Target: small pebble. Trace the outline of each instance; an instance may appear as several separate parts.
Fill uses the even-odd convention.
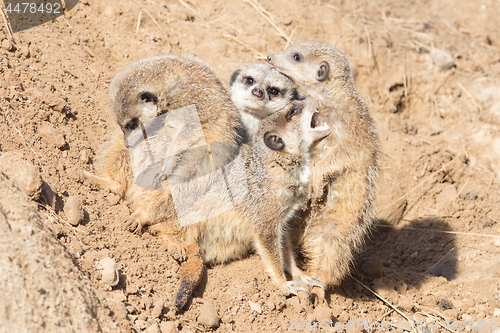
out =
[[[106,197],[107,202],[111,205],[116,205],[119,201],[121,196],[111,193]],[[170,276],[172,276],[171,274]]]
[[[499,308],[495,308],[493,312],[493,315],[496,317],[500,316],[500,310]]]
[[[147,322],[141,319],[137,319],[135,322],[135,326],[141,330],[144,330],[147,326]]]
[[[465,200],[475,200],[477,198],[477,194],[473,192],[468,192],[465,197]]]
[[[156,318],[159,318],[162,313],[164,305],[164,302],[162,297],[159,297],[157,301],[156,300],[155,305],[151,313],[152,316]]]
[[[287,299],[288,304],[290,304],[294,309],[296,313],[299,313],[303,311],[304,309],[304,305],[300,303],[300,301],[298,297],[292,297],[289,299]]]
[[[323,320],[325,320],[330,321],[330,320],[332,316],[332,310],[326,305],[322,305],[317,307],[314,309],[314,316],[316,320],[316,321],[323,322]]]
[[[33,200],[38,200],[42,191],[43,182],[38,168],[31,163],[23,159],[21,154],[8,152],[10,153],[5,153],[0,156],[0,169],[10,177],[14,179],[20,188]]]
[[[153,323],[153,324],[149,326],[146,330],[146,333],[160,333],[160,328],[157,323]]]
[[[206,302],[206,303],[202,305],[200,309],[200,313],[197,319],[198,322],[203,325],[209,327],[213,328],[217,328],[219,326],[220,318],[214,306],[210,303]]]
[[[108,307],[114,314],[117,319],[122,320],[126,319],[127,313],[126,307],[124,303],[118,301],[110,298],[106,298],[106,304]]]
[[[13,51],[14,49],[14,45],[12,41],[7,39],[4,39],[2,42],[2,48],[8,51]]]
[[[68,220],[69,223],[73,226],[77,226],[83,221],[84,217],[84,211],[82,205],[81,198],[78,196],[69,196],[64,206],[64,211],[65,215]]]
[[[449,69],[454,65],[454,61],[450,54],[446,52],[439,49],[433,49],[430,54],[431,57],[434,63],[442,69],[445,70]]]
[[[172,321],[163,321],[160,323],[160,327],[161,333],[177,333],[178,331],[177,326],[179,325]]]
[[[145,295],[144,294],[141,298],[141,307],[145,309],[145,310],[149,310],[149,309],[151,306],[151,300]]]
[[[100,260],[98,266],[102,271],[102,283],[106,284],[110,286],[115,286],[118,284],[119,280],[119,275],[115,260],[111,258],[107,257]]]
[[[66,142],[62,133],[58,130],[51,126],[49,123],[45,122],[39,128],[39,132],[40,134],[48,143],[53,145],[60,149],[64,147],[66,144]]]
[[[88,164],[89,162],[89,155],[87,150],[85,149],[80,152],[80,159],[84,164]]]
[[[25,57],[28,58],[30,55],[30,50],[28,46],[22,46],[20,49],[21,54]]]
[[[251,301],[248,301],[249,305],[251,309],[252,310],[258,313],[259,314],[263,313],[262,312],[261,306],[258,304]]]

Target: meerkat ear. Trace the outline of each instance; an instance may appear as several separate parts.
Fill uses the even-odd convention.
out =
[[[278,151],[283,150],[285,145],[282,139],[276,135],[268,132],[264,134],[264,142],[270,149]]]
[[[144,91],[138,94],[138,99],[143,101],[145,103],[151,103],[156,104],[158,100],[158,97],[154,94],[148,91]]]
[[[231,75],[230,80],[230,85],[231,87],[241,72],[241,69],[239,69],[235,70]]]
[[[319,65],[319,67],[317,71],[317,78],[316,76],[317,81],[324,81],[329,72],[329,66],[328,62],[324,61]]]

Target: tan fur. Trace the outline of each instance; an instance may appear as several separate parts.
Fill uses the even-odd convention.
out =
[[[293,45],[281,53],[269,56],[269,62],[279,70],[294,79],[296,83],[302,86],[306,94],[318,100],[321,119],[330,125],[332,132],[328,137],[318,142],[311,150],[311,160],[312,180],[308,208],[302,211],[301,219],[295,233],[300,235],[298,243],[306,259],[306,266],[309,274],[321,280],[325,286],[337,286],[349,272],[356,252],[360,249],[366,235],[372,227],[375,219],[373,204],[376,194],[376,183],[378,175],[378,139],[374,123],[366,104],[360,96],[354,82],[349,64],[343,52],[334,46],[312,41]],[[325,61],[329,68],[326,76],[322,77],[325,73]]]

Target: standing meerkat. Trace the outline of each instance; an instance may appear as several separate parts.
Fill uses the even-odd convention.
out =
[[[305,93],[318,101],[319,108],[318,120],[326,122],[332,130],[331,134],[313,146],[311,150],[311,192],[307,209],[302,211],[300,246],[306,260],[307,271],[312,277],[317,278],[327,287],[338,285],[349,272],[354,259],[354,255],[360,248],[374,223],[375,217],[373,205],[377,189],[379,144],[376,129],[366,103],[361,97],[355,85],[348,60],[342,51],[333,46],[313,41],[292,45],[283,52],[268,56],[269,63],[285,74],[294,79],[296,83],[303,87]],[[321,290],[316,291],[324,296]]]
[[[248,176],[249,194],[244,206],[240,207],[247,222],[252,224],[255,232],[255,247],[262,260],[264,266],[274,283],[285,293],[298,291],[293,285],[293,281],[287,283],[285,272],[293,276],[302,274],[296,266],[288,224],[300,210],[307,200],[310,174],[309,163],[311,146],[318,140],[322,139],[330,133],[330,127],[325,123],[320,125],[317,119],[317,105],[311,98],[302,103],[296,101],[279,111],[263,119],[255,136],[248,154],[248,165],[247,170]]]
[[[257,131],[261,120],[265,117],[279,110],[292,101],[303,99],[297,92],[297,88],[294,82],[290,78],[268,65],[260,63],[249,63],[235,70],[232,74],[230,80],[230,87],[231,99],[240,113],[246,134],[245,142],[250,143],[253,137]]]

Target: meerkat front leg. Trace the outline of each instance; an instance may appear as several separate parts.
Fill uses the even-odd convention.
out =
[[[293,246],[291,242],[291,237],[285,237],[284,244],[284,270],[293,277],[293,281],[286,282],[289,286],[298,290],[306,290],[300,285],[307,285],[307,292],[312,292],[314,288],[319,288],[323,289],[324,287],[323,283],[317,278],[309,276],[307,274],[297,267],[296,262],[295,255],[293,250]]]
[[[264,265],[266,271],[275,285],[279,287],[280,291],[287,295],[292,294],[296,295],[298,291],[302,290],[307,292],[307,290],[294,284],[294,281],[287,281],[284,268],[285,256],[289,258],[290,255],[284,253],[284,246],[283,235],[284,231],[280,230],[282,226],[274,226],[270,223],[263,226],[259,225],[257,228],[257,234],[255,242],[256,249]]]

